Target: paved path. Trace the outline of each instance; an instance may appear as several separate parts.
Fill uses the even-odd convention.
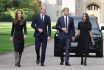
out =
[[[53,55],[53,51],[54,47],[53,44],[53,40],[50,40],[48,43],[46,58],[45,67],[41,67],[40,65],[36,65],[35,59],[36,61],[36,56],[34,46],[29,47],[25,49],[23,55],[21,65],[23,66],[20,68],[14,66],[14,55],[15,54],[11,53],[5,55],[1,55],[0,58],[0,70],[104,70],[104,58],[91,58],[93,57],[88,58],[88,66],[81,66],[80,63],[80,58],[78,57],[70,57],[70,61],[71,65],[70,67],[66,66],[61,66],[59,65],[60,61],[60,58],[58,57],[54,57]]]

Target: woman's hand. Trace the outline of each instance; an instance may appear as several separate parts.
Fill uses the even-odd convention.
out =
[[[92,45],[96,44],[95,43],[93,39],[92,40]]]
[[[10,40],[13,41],[13,37],[11,37]]]
[[[72,41],[76,40],[75,39],[75,37],[72,37]]]
[[[24,40],[27,36],[28,35],[24,35]]]

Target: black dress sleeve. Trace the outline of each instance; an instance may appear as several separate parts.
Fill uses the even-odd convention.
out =
[[[92,29],[92,24],[89,22],[88,30],[91,31]]]
[[[12,22],[12,27],[11,32],[11,36],[13,36],[14,32],[14,22]]]
[[[69,26],[69,27],[68,31],[72,30],[71,31],[73,38],[75,35],[75,31],[74,20],[75,19],[71,18],[72,20]]]
[[[81,22],[78,23],[78,28],[76,29],[80,30],[80,24]]]
[[[24,34],[27,35],[27,30],[26,23],[26,19],[24,22]]]

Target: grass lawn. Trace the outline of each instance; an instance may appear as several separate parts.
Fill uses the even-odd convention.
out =
[[[0,54],[6,53],[12,51],[13,51],[13,44],[11,40],[10,39],[11,35],[10,37],[11,30],[11,26],[12,26],[11,22],[0,22]],[[25,47],[29,46],[34,44],[34,36],[33,38],[34,31],[31,27],[31,22],[27,22],[27,37],[25,41]],[[55,31],[52,30],[52,38],[54,35]],[[52,23],[52,27],[54,24],[56,23]]]

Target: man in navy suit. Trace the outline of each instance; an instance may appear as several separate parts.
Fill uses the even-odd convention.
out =
[[[46,13],[46,9],[43,5],[41,8],[40,6],[40,13],[37,15],[33,17],[31,26],[33,26],[31,27],[35,29],[34,35],[35,37],[35,47],[37,58],[36,62],[38,65],[41,61],[41,66],[46,66],[44,64],[46,51],[47,43],[47,38],[49,40],[51,37],[51,22],[50,17],[45,14]],[[42,49],[41,50],[41,59],[40,56],[40,45]]]
[[[64,47],[65,49],[65,64],[66,66],[70,66],[72,64],[69,64],[69,48],[71,44],[71,41],[75,39],[74,34],[75,36],[75,31],[74,22],[72,21],[74,21],[72,17],[69,16],[69,10],[66,6],[63,10],[64,16],[60,17],[59,18],[56,25],[56,29],[59,30],[59,34],[60,48],[60,58],[61,60],[60,65],[63,65],[64,63]]]

